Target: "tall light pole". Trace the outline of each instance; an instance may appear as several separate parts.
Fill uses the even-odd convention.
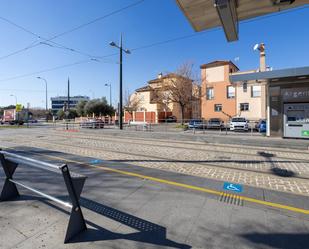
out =
[[[15,97],[15,109],[16,111],[17,103],[17,99],[16,95],[10,94],[11,97]],[[19,120],[19,113],[15,111],[15,115],[14,119],[15,119]]]
[[[48,121],[48,91],[47,87],[48,88],[47,84],[47,80],[46,79],[39,76],[36,78],[42,80],[45,82],[45,101],[46,117],[46,121]]]
[[[10,94],[11,97],[15,97],[15,109],[17,104],[17,99],[16,95]]]
[[[48,91],[47,80],[46,79],[39,76],[39,77],[36,78],[39,79],[40,79],[44,81],[45,83],[45,106],[46,104],[45,108],[47,113],[48,109]]]
[[[123,115],[122,96],[122,55],[123,51],[128,54],[130,54],[130,51],[127,49],[123,49],[122,44],[122,34],[120,37],[120,44],[118,45],[114,42],[110,42],[110,45],[119,49],[120,53],[120,71],[120,75],[119,80],[120,78],[119,87],[119,129],[122,130],[123,128]]]
[[[110,106],[112,106],[112,102],[111,98],[112,92],[111,88],[111,84],[107,84],[106,82],[105,86],[108,86],[110,89],[110,95],[109,93],[110,101],[109,99]]]

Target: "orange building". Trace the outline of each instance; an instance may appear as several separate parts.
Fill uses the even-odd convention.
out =
[[[211,118],[221,118],[224,122],[228,122],[231,117],[236,116],[237,113],[236,108],[236,95],[235,86],[233,86],[229,80],[229,74],[235,72],[239,71],[238,67],[230,61],[214,61],[209,63],[201,65],[202,88],[201,103],[201,107],[202,119],[208,120]]]

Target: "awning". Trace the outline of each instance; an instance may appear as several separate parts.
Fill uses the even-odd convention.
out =
[[[238,21],[244,20],[281,11],[309,4],[309,0],[237,0],[176,0],[177,4],[193,27],[196,32],[215,27],[222,26],[229,41],[238,40]]]
[[[232,83],[240,82],[244,82],[252,80],[273,80],[283,78],[291,78],[289,77],[302,78],[308,76],[309,78],[309,67],[301,67],[297,68],[293,68],[276,70],[259,72],[249,73],[241,73],[231,74],[229,78]]]

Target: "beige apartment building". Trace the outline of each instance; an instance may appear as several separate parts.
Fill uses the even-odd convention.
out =
[[[125,120],[140,121],[155,123],[164,122],[167,116],[175,116],[178,121],[182,120],[181,119],[181,109],[179,104],[175,102],[171,102],[168,98],[168,93],[164,91],[164,86],[170,84],[178,78],[183,77],[173,73],[164,75],[161,73],[156,77],[158,78],[148,81],[147,85],[138,89],[137,88],[130,98],[132,103],[137,101],[136,110],[133,111],[132,114],[125,112]],[[186,89],[191,97],[190,103],[185,106],[184,115],[184,120],[188,120],[192,118],[200,118],[200,87],[193,84],[191,79],[186,79],[188,82],[188,86]],[[166,93],[166,99],[163,98]],[[160,98],[157,96],[160,95]]]
[[[261,81],[248,81],[246,82],[238,83],[234,84],[236,91],[236,116],[243,117],[251,121],[257,121],[261,119],[266,119],[266,86],[265,82]],[[246,73],[252,73],[256,71],[247,71],[237,72],[230,75],[238,75]]]
[[[251,121],[257,121],[261,119],[266,119],[266,98],[267,94],[266,92],[267,86],[267,82],[264,80],[249,80],[251,81],[238,82],[234,84],[236,88],[236,96],[237,96],[236,100],[237,116],[244,117]],[[260,67],[256,70],[235,72],[230,75],[238,75],[258,72],[262,72],[266,71],[266,63],[265,46],[263,42],[256,47],[259,51],[260,59]]]
[[[230,83],[230,76],[266,71],[265,50],[265,45],[262,43],[257,46],[257,48],[260,52],[260,66],[258,70],[244,71],[240,71],[236,65],[230,61],[216,61],[205,64],[201,66],[202,84],[202,95],[201,99],[202,117],[207,120],[211,118],[219,118],[226,122],[228,122],[230,118],[235,116],[239,117],[243,117],[250,121],[256,122],[261,119],[266,119],[266,96],[267,82],[264,80],[253,80],[242,82]]]

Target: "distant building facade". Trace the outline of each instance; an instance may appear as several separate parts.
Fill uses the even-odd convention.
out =
[[[58,96],[56,97],[52,97],[51,99],[51,103],[52,111],[53,113],[57,113],[59,110],[63,110],[64,106],[67,105],[68,99],[68,97],[66,96]],[[70,98],[70,102],[69,106],[74,109],[78,103],[78,102],[83,101],[88,101],[91,99],[87,96],[71,96]]]
[[[230,83],[229,79],[229,75],[239,70],[237,66],[230,61],[214,61],[200,66],[201,70],[202,83],[201,90],[201,115],[203,119],[208,120],[212,118],[219,118],[225,122],[229,122],[230,118],[237,115],[236,104],[236,91],[235,86]]]
[[[257,80],[249,80],[247,81],[234,83],[236,90],[236,97],[237,95],[236,101],[237,115],[245,118],[251,121],[257,121],[261,119],[266,119],[266,97],[267,81],[262,79]],[[264,43],[261,43],[258,50],[260,51],[260,66],[258,70],[244,71],[231,73],[230,76],[234,75],[238,75],[259,72],[263,72],[267,71],[266,62],[265,47]]]
[[[138,99],[140,102],[137,109],[131,114],[127,112],[125,114],[125,121],[131,120],[134,121],[142,121],[154,123],[164,122],[166,117],[171,116],[175,116],[179,122],[181,119],[181,109],[178,103],[169,101],[168,98],[164,102],[164,91],[164,86],[170,84],[178,78],[183,76],[172,73],[164,75],[159,74],[157,78],[149,81],[147,85],[138,89],[131,95],[131,99]],[[183,120],[187,120],[193,118],[200,118],[200,86],[193,84],[191,79],[186,79],[188,83],[188,87],[186,87],[186,90],[191,97],[191,101],[185,107]],[[160,95],[160,99],[158,99],[158,95]],[[168,95],[167,91],[165,95]]]
[[[234,84],[236,89],[236,100],[237,116],[243,117],[251,121],[257,121],[261,119],[266,119],[266,82],[261,80],[257,81],[253,81],[241,82]],[[243,71],[241,72],[237,72],[230,75],[238,75],[244,73],[252,73],[256,71]]]

